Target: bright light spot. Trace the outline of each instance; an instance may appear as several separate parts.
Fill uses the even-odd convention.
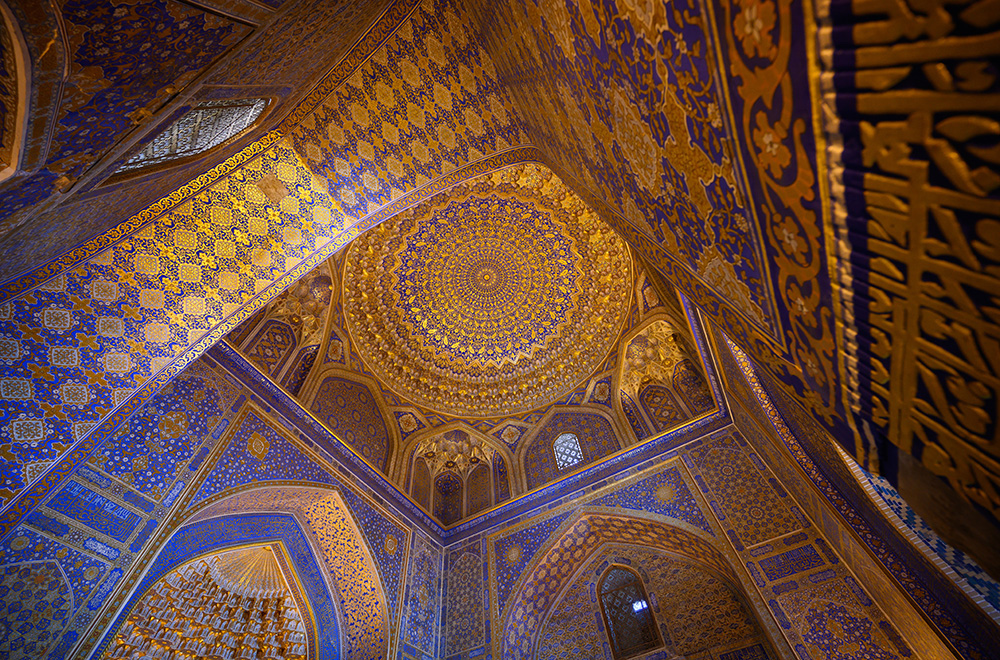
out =
[[[633,612],[639,612],[647,608],[647,602],[644,600],[640,600],[633,603]]]

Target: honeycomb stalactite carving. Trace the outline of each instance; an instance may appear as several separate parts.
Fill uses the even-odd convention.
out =
[[[135,660],[180,660],[188,658],[203,658],[211,660],[258,660],[275,659],[304,660],[307,656],[307,637],[301,615],[270,547],[259,547],[222,553],[198,560],[168,574],[150,589],[120,629],[105,658]]]

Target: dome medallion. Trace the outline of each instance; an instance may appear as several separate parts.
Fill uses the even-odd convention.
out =
[[[491,417],[526,411],[545,405],[575,387],[600,365],[616,341],[628,311],[632,272],[630,257],[623,241],[548,169],[535,165],[522,165],[482,176],[439,195],[371,230],[353,243],[345,260],[344,301],[348,329],[365,363],[391,389],[415,402],[446,414]]]

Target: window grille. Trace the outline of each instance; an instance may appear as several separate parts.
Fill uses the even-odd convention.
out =
[[[253,124],[267,105],[267,99],[252,98],[248,99],[205,101],[180,118],[156,137],[140,152],[135,155],[120,168],[120,172],[131,171],[203,153],[241,133]]]
[[[611,566],[601,580],[599,588],[602,610],[605,620],[607,634],[616,660],[630,657],[650,650],[659,646],[660,642],[648,597],[641,580],[634,572],[619,566]]]
[[[563,433],[556,438],[553,444],[553,449],[558,469],[562,470],[582,462],[584,458],[577,436],[571,433]]]

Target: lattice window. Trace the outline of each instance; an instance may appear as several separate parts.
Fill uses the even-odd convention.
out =
[[[642,582],[638,575],[632,571],[620,566],[610,566],[599,583],[601,605],[609,641],[616,659],[628,658],[660,646],[660,642],[648,597]]]
[[[562,470],[582,462],[584,458],[577,435],[570,433],[563,433],[556,438],[553,444],[553,449],[558,469]]]
[[[253,124],[267,105],[267,100],[258,98],[206,101],[194,108],[153,139],[148,145],[120,168],[120,172],[131,171],[203,153],[241,133]]]

